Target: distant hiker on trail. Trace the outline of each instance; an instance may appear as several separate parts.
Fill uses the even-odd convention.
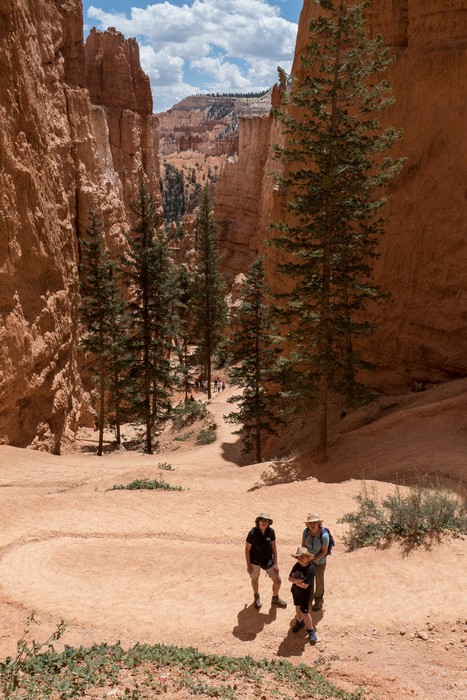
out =
[[[275,533],[271,526],[273,522],[268,513],[262,512],[255,520],[255,526],[249,531],[246,539],[245,554],[247,568],[254,594],[254,607],[259,610],[262,606],[259,593],[259,578],[261,569],[265,570],[267,575],[272,579],[272,604],[282,608],[287,608],[287,603],[279,597],[278,593],[281,586],[281,582],[277,560],[277,555],[276,538]]]
[[[322,529],[322,522],[318,515],[310,513],[307,517],[305,523],[306,527],[303,532],[302,537],[302,546],[306,548],[313,557],[312,561],[316,571],[314,582],[314,586],[310,590],[310,600],[314,599],[314,603],[312,607],[312,611],[318,611],[322,609],[324,597],[324,574],[326,566],[326,559],[329,543],[329,536],[328,532]]]
[[[295,623],[292,628],[292,632],[297,633],[305,626],[311,645],[316,644],[317,640],[311,615],[309,611],[310,601],[310,588],[312,591],[315,575],[315,568],[312,563],[312,556],[308,551],[306,547],[299,547],[293,557],[297,560],[290,573],[288,580],[293,584],[291,588],[294,603],[296,610],[296,618]]]

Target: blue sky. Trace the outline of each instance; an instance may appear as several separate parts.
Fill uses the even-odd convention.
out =
[[[188,95],[206,92],[247,92],[261,90],[271,86],[277,79],[277,65],[289,71],[293,55],[299,16],[304,0],[169,0],[153,2],[149,0],[83,0],[84,25],[85,37],[93,26],[100,30],[114,26],[127,37],[136,37],[140,47],[141,63],[151,82],[155,112],[163,111]]]

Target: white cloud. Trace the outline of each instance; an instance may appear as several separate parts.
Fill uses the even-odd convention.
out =
[[[179,7],[167,1],[142,8],[131,8],[131,16],[127,17],[119,13],[112,13],[90,6],[87,17],[98,22],[100,30],[114,26],[127,37],[136,36],[139,42],[142,66],[149,75],[153,89],[155,109],[160,111],[172,105],[173,95],[182,96],[202,91],[216,91],[223,92],[255,90],[272,85],[277,79],[277,65],[290,69],[296,36],[297,25],[282,18],[278,9],[264,0],[194,0],[192,4]]]

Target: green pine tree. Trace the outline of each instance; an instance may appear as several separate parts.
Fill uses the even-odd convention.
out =
[[[241,453],[247,454],[254,453],[256,462],[261,462],[264,434],[277,435],[276,427],[283,422],[279,413],[280,395],[274,387],[277,377],[279,349],[275,343],[279,340],[277,336],[277,328],[272,316],[269,288],[265,280],[264,259],[261,255],[250,266],[242,288],[240,305],[234,321],[234,329],[227,345],[228,360],[231,366],[229,376],[232,384],[243,387],[243,393],[229,398],[228,402],[238,401],[238,410],[226,415],[227,422],[241,423],[242,427],[237,433],[244,437],[244,446]]]
[[[170,398],[175,380],[170,360],[175,332],[174,321],[174,270],[169,248],[167,236],[161,227],[161,219],[154,200],[142,183],[136,198],[131,204],[137,219],[131,235],[127,237],[128,249],[123,260],[124,274],[129,290],[129,310],[131,317],[131,336],[129,348],[127,396],[136,415],[144,420],[146,428],[146,452],[152,454],[152,431],[155,422],[167,418],[171,409]]]
[[[192,325],[191,303],[192,281],[190,273],[185,265],[181,265],[176,276],[177,298],[177,326],[175,340],[175,347],[178,359],[178,373],[181,379],[186,401],[190,390],[189,342],[191,337]]]
[[[321,10],[310,24],[310,39],[301,54],[301,69],[289,80],[283,71],[279,71],[284,108],[273,111],[283,125],[287,145],[275,147],[276,157],[283,163],[283,173],[277,177],[278,188],[287,198],[288,220],[272,224],[277,234],[272,243],[287,253],[277,271],[290,278],[291,293],[286,296],[282,317],[291,329],[287,335],[292,350],[290,358],[298,377],[294,395],[308,407],[316,403],[318,419],[317,462],[327,459],[327,419],[329,390],[334,384],[352,393],[354,370],[363,360],[354,347],[353,339],[369,332],[370,326],[364,315],[365,304],[381,297],[381,290],[372,281],[372,267],[384,225],[377,212],[385,201],[380,189],[401,169],[402,163],[383,155],[401,134],[391,127],[382,129],[377,114],[393,102],[390,87],[383,75],[392,60],[380,37],[370,40],[363,13],[369,2],[351,3],[340,0],[314,0]]]
[[[208,382],[208,399],[211,399],[211,385],[213,356],[223,339],[223,332],[226,322],[227,308],[225,300],[226,289],[222,276],[219,270],[220,256],[218,252],[218,235],[213,216],[211,198],[209,186],[205,186],[201,192],[197,219],[195,229],[195,258],[196,268],[194,273],[192,303],[194,325],[193,329],[199,349],[201,358],[202,374]]]
[[[162,200],[165,224],[168,225],[172,222],[179,223],[187,210],[187,196],[185,192],[185,186],[183,173],[169,163],[164,163],[165,167],[165,173],[162,185]]]
[[[96,369],[94,379],[99,395],[97,423],[99,432],[97,455],[101,456],[103,451],[103,436],[107,405],[106,398],[112,387],[115,368],[116,349],[115,344],[121,329],[121,319],[124,313],[125,304],[120,292],[116,262],[111,259],[109,252],[105,247],[102,232],[102,223],[93,209],[89,211],[90,225],[82,242],[81,285],[81,301],[80,314],[84,329],[80,347],[92,355]]]

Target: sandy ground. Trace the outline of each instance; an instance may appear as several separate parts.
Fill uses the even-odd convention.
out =
[[[210,407],[218,426],[216,443],[152,456],[121,451],[99,458],[89,452],[58,456],[0,446],[0,659],[13,652],[30,610],[42,621],[35,639],[44,639],[63,617],[68,625],[62,642],[72,646],[120,640],[125,647],[138,641],[193,646],[209,653],[286,659],[310,664],[319,656],[329,662],[329,679],[345,688],[364,687],[373,698],[431,698],[455,700],[467,697],[466,611],[467,591],[466,540],[448,540],[440,546],[413,550],[407,554],[397,545],[385,550],[367,549],[347,553],[341,540],[346,527],[336,521],[345,513],[355,510],[361,481],[342,477],[351,462],[358,477],[370,458],[375,480],[399,464],[402,469],[410,467],[410,452],[405,454],[402,433],[418,435],[431,465],[439,447],[442,411],[429,410],[434,397],[417,398],[417,406],[402,404],[397,418],[385,416],[362,427],[363,444],[354,430],[349,433],[347,459],[344,442],[337,446],[324,480],[314,478],[312,467],[282,479],[277,467],[269,464],[239,466],[239,442],[221,416],[232,410],[226,391],[213,398]],[[303,635],[290,632],[294,617],[288,575],[295,561],[290,555],[300,543],[304,517],[311,510],[318,512],[338,542],[327,567],[325,609],[314,617],[320,642],[312,648]],[[252,606],[252,594],[244,559],[244,538],[259,512],[269,510],[274,520],[283,583],[281,595],[290,603],[285,611],[270,605],[270,582],[263,576],[259,582],[264,606],[258,613]],[[465,425],[454,425],[450,412],[446,451],[455,457],[454,479],[465,470],[467,435],[464,407],[467,395],[452,392],[440,402],[453,399],[455,416]],[[142,478],[161,478],[184,491],[108,491],[114,485]],[[381,496],[394,488],[389,482],[367,481]],[[159,470],[160,462],[170,462],[175,471]],[[378,442],[395,448],[377,451]]]

